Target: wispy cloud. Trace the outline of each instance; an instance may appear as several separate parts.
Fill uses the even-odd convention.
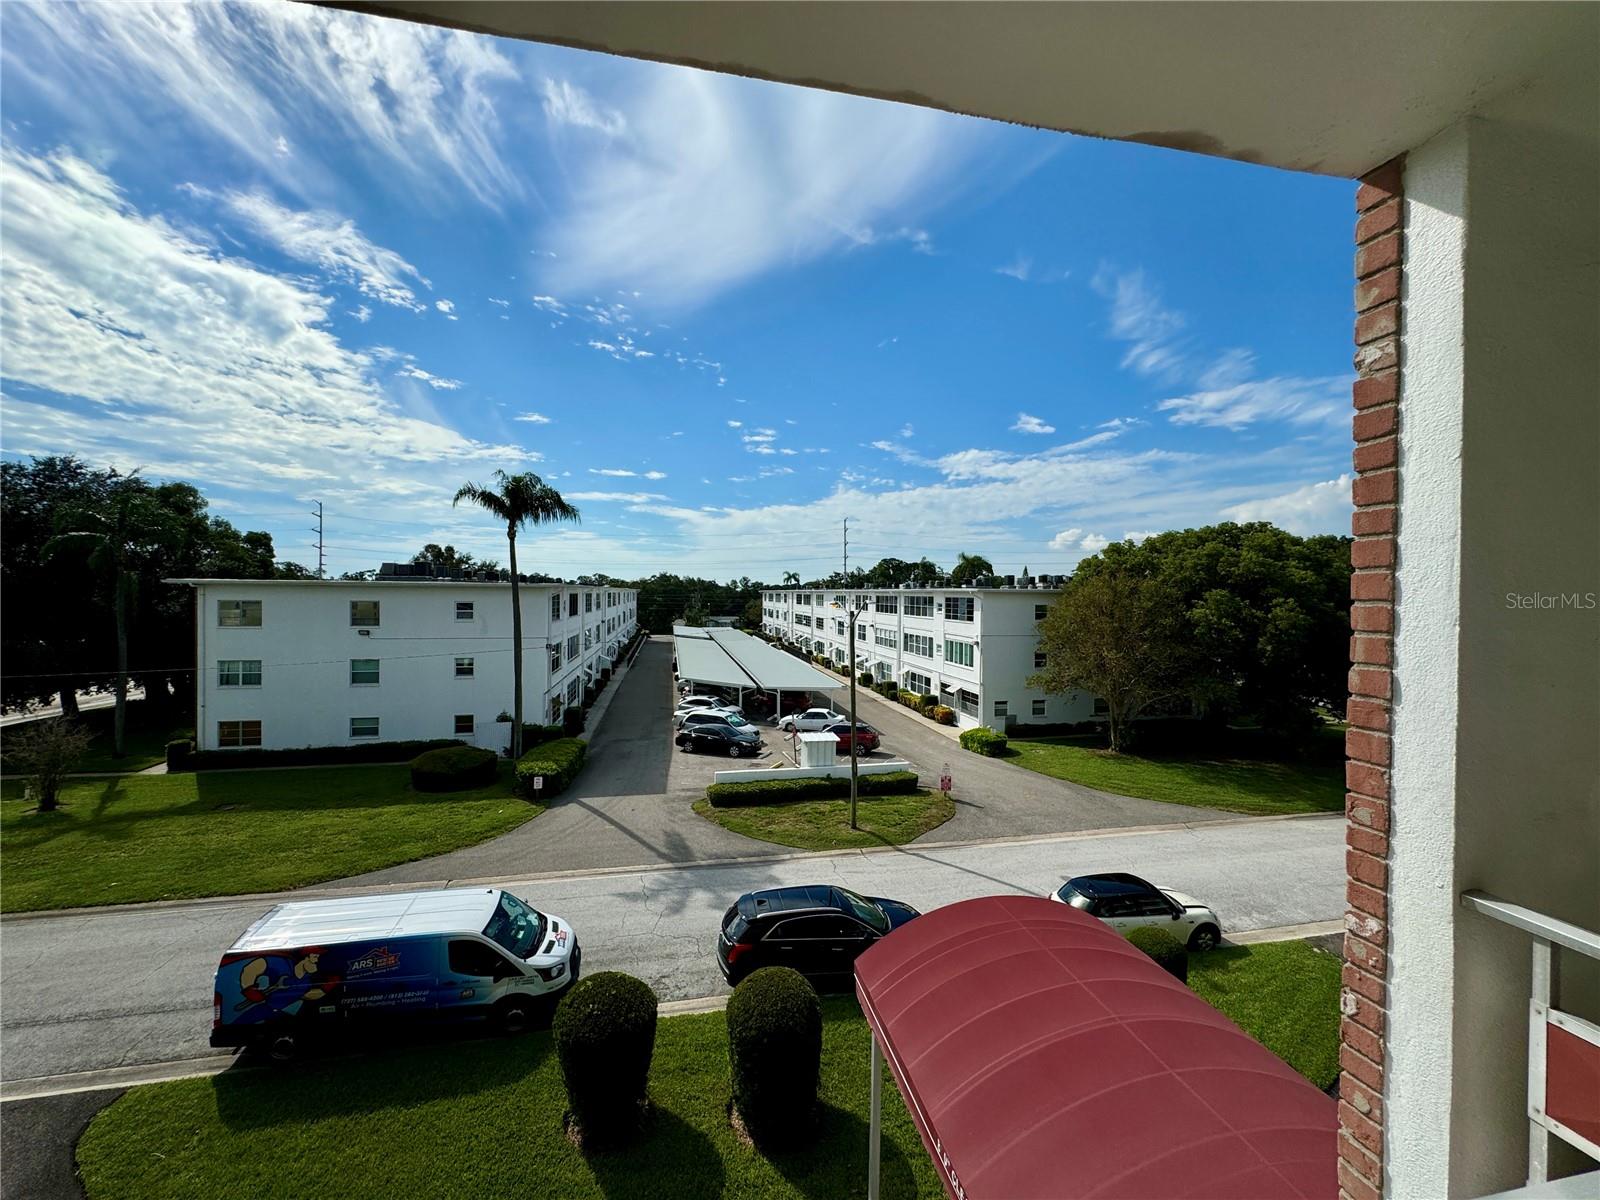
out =
[[[565,494],[567,499],[577,502],[593,502],[642,503],[664,500],[668,498],[660,493],[639,492],[594,491],[573,491]]]
[[[551,423],[552,419],[544,414],[536,412],[525,412],[515,417],[514,420],[529,423],[542,425]]]
[[[589,473],[601,476],[611,477],[628,478],[638,477],[654,481],[666,478],[666,473],[656,470],[640,472],[629,469],[623,469],[607,468],[603,469],[589,468]]]
[[[1348,407],[1349,380],[1344,375],[1311,379],[1275,377],[1164,399],[1156,407],[1171,414],[1170,419],[1174,424],[1209,426],[1239,430],[1261,420],[1280,420],[1299,425],[1343,423]]]
[[[1129,343],[1121,364],[1142,374],[1175,380],[1186,366],[1185,356],[1178,342],[1186,323],[1182,314],[1165,307],[1158,292],[1147,280],[1142,270],[1120,273],[1102,267],[1093,280],[1093,288],[1110,301],[1110,332],[1113,338]]]
[[[621,113],[601,106],[583,89],[567,81],[547,78],[543,82],[543,106],[548,119],[557,124],[589,129],[613,138],[623,135],[628,125]]]
[[[1056,432],[1055,427],[1046,423],[1040,418],[1024,412],[1019,412],[1016,423],[1011,427],[1012,431],[1030,434],[1046,435]]]
[[[1011,263],[996,267],[995,273],[1025,282],[1029,279],[1033,266],[1032,259],[1026,256],[1018,255]]]

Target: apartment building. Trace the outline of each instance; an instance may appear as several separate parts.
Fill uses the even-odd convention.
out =
[[[512,617],[509,583],[406,579],[368,581],[177,579],[166,582],[193,587],[196,599],[196,731],[199,750],[278,749],[452,737],[500,751],[509,743],[509,724],[496,718],[511,709],[513,694]],[[617,657],[636,628],[637,594],[632,589],[543,583],[520,586],[524,656],[524,720],[554,722]]]
[[[841,669],[848,664],[849,620],[855,618],[857,670],[905,689],[935,696],[954,711],[962,728],[986,725],[996,729],[1092,720],[1105,710],[1091,693],[1050,694],[1027,686],[1026,679],[1046,663],[1036,627],[1060,590],[1027,585],[1023,587],[904,588],[881,590],[783,590],[763,593],[763,627],[766,632],[812,653],[824,654]]]

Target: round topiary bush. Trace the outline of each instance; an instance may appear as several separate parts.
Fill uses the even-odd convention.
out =
[[[587,1149],[622,1141],[638,1128],[647,1100],[646,1091],[657,1020],[657,996],[644,981],[620,972],[601,972],[578,980],[561,1000],[554,1015],[552,1031],[568,1097],[569,1116]]]
[[[789,967],[766,967],[753,972],[736,987],[726,1009],[732,1072],[733,1107],[753,1141],[764,1147],[791,1146],[808,1140],[814,1134],[822,1037],[821,1007],[816,991],[802,975]]]
[[[419,792],[448,792],[487,786],[495,781],[497,770],[497,756],[493,750],[456,744],[427,751],[412,759],[409,765],[412,786]]]
[[[1184,945],[1166,930],[1155,925],[1134,928],[1127,936],[1128,941],[1146,954],[1159,965],[1182,982],[1187,982],[1188,964],[1188,952]]]

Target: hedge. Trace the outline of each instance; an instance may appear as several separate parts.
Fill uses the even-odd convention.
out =
[[[410,764],[411,787],[420,792],[452,792],[487,786],[496,781],[498,756],[493,750],[462,745],[427,751],[413,759]]]
[[[850,781],[848,777],[799,777],[711,784],[707,789],[707,799],[713,807],[722,808],[756,806],[794,801],[849,797]],[[918,777],[912,770],[858,775],[858,796],[910,794],[918,790]]]
[[[901,704],[919,712],[926,698],[922,694],[903,689],[898,692],[896,699]]]
[[[585,713],[583,708],[579,706],[568,706],[564,709],[562,725],[565,737],[578,738],[583,733],[585,721]]]
[[[522,749],[524,753],[535,747],[567,736],[564,724],[523,724]],[[510,751],[508,734],[507,753]]]
[[[515,766],[515,788],[519,794],[531,799],[547,799],[561,793],[577,775],[585,760],[587,743],[582,738],[561,738],[547,743],[525,753]],[[543,777],[543,787],[536,789],[533,782],[536,777]]]
[[[890,700],[896,700],[899,693],[899,689],[897,684],[893,682],[885,682],[875,685],[874,689],[886,698]]]
[[[858,682],[860,686],[870,688],[874,686],[874,680],[871,672],[861,672],[858,677]]]
[[[985,727],[976,727],[962,732],[959,736],[959,742],[964,749],[987,757],[997,757],[1005,754],[1008,746],[1008,739],[1007,735]]]
[[[726,1009],[734,1109],[754,1142],[764,1147],[791,1146],[809,1140],[815,1131],[822,1039],[821,1003],[812,985],[798,972],[789,967],[775,966],[756,970],[736,987]]]
[[[191,770],[285,766],[406,762],[429,750],[467,745],[458,739],[424,740],[362,743],[344,746],[307,747],[277,750],[249,749],[196,751],[187,757],[186,766]]]
[[[601,972],[578,980],[561,1000],[553,1018],[552,1033],[568,1097],[569,1114],[578,1127],[587,1148],[618,1142],[637,1130],[645,1109],[646,1091],[656,1029],[658,1000],[652,989],[641,980],[621,972]]]
[[[1181,981],[1187,982],[1188,966],[1187,948],[1166,930],[1158,926],[1141,926],[1133,929],[1127,936],[1127,940],[1146,954],[1160,966]]]
[[[179,772],[191,769],[191,763],[195,750],[195,742],[190,739],[176,739],[167,743],[165,753],[168,772]]]
[[[942,704],[938,704],[926,711],[926,715],[938,723],[946,725],[953,725],[957,722],[954,710]]]

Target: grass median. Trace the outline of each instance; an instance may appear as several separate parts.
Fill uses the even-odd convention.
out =
[[[1192,989],[1323,1090],[1338,1076],[1340,959],[1301,940],[1226,947],[1190,956],[1188,983]]]
[[[1239,754],[1239,747],[1218,747],[1218,752],[1193,751],[1156,754],[1110,753],[1086,738],[1058,737],[1033,739],[1012,738],[1004,759],[1038,773],[1114,794],[1192,806],[1263,815],[1342,811],[1344,800],[1343,758],[1321,753],[1309,759],[1276,759]]]
[[[471,791],[439,794],[414,792],[404,763],[286,770],[235,771],[72,780],[62,788],[60,810],[42,814],[22,797],[22,781],[7,781],[0,793],[0,910],[10,912],[282,890],[374,870],[470,846],[516,827],[543,810],[511,793],[509,768],[503,763],[496,784]]]
[[[731,831],[750,838],[806,850],[850,849],[907,843],[948,821],[955,811],[955,804],[942,793],[921,790],[906,794],[862,797],[858,801],[858,829],[849,826],[849,799],[802,800],[726,808],[713,807],[707,799],[696,800],[693,811]]]

